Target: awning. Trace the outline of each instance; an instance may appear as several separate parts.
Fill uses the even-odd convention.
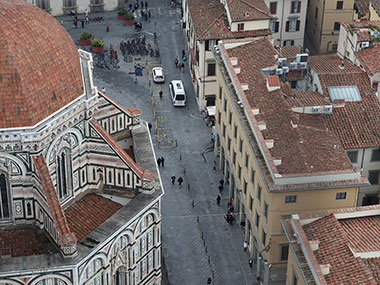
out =
[[[216,112],[216,106],[208,106],[210,107],[206,107],[207,113],[209,116],[215,116]]]

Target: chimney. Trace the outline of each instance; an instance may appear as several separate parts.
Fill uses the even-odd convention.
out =
[[[249,90],[249,88],[248,84],[244,83],[241,84],[243,91],[245,91]]]
[[[274,140],[272,139],[269,139],[265,140],[266,145],[268,149],[270,149],[274,147]]]
[[[238,64],[238,59],[235,57],[231,58],[230,59],[232,66],[237,66]]]
[[[282,161],[282,159],[280,158],[275,158],[273,161],[274,165],[277,166],[281,165]]]
[[[235,67],[234,70],[236,74],[240,74],[241,68],[239,67]]]
[[[293,128],[297,128],[298,126],[298,121],[294,116],[291,120],[291,124]]]
[[[319,248],[319,241],[315,240],[310,240],[312,241],[309,241],[311,249],[312,249],[312,251],[318,250]]]
[[[281,85],[280,79],[278,75],[269,75],[271,76],[267,76],[267,88],[269,92],[271,92],[280,89],[280,85]]]
[[[264,121],[260,121],[259,123],[258,121],[259,130],[261,131],[266,130],[266,123]]]
[[[320,265],[320,268],[323,275],[326,275],[330,273],[330,269],[331,265],[329,264],[325,264],[327,265]]]
[[[254,115],[259,115],[259,109],[258,108],[256,109],[252,109],[253,116]]]

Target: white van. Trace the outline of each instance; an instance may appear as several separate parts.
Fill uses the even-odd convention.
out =
[[[186,96],[183,84],[181,80],[174,80],[169,84],[169,88],[172,100],[173,106],[185,106],[186,102]]]

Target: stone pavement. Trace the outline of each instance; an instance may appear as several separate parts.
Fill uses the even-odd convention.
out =
[[[203,153],[209,146],[211,128],[207,127],[199,112],[187,64],[184,72],[180,73],[174,65],[174,56],[179,56],[185,47],[180,24],[180,11],[171,9],[167,1],[149,0],[149,8],[153,17],[149,23],[140,20],[144,26],[141,34],[145,34],[148,41],[153,42],[153,32],[157,33],[160,58],[145,57],[135,60],[138,56],[133,57],[133,63],[124,62],[119,51],[120,68],[103,69],[96,67],[94,71],[95,83],[99,88],[105,87],[107,94],[126,107],[136,107],[142,109],[144,121],[153,122],[152,137],[157,157],[165,156],[165,166],[159,168],[165,192],[162,202],[162,241],[163,255],[170,283],[191,285],[206,284],[209,277],[213,278],[213,284],[255,284],[255,275],[248,265],[249,256],[243,249],[243,232],[238,224],[229,227],[223,218],[227,208],[227,189],[223,194],[223,199],[219,208],[216,203],[218,183],[222,176],[221,170],[213,170],[214,153],[210,152]],[[92,22],[84,28],[104,40],[106,49],[112,45],[117,49],[121,41],[134,34],[134,28],[125,26],[117,18],[117,12],[109,12],[94,15],[106,18],[103,22]],[[164,67],[166,78],[165,84],[157,85],[150,82],[145,69],[143,77],[137,77],[137,84],[135,74],[129,74],[136,62],[148,64],[151,60]],[[171,106],[167,84],[174,79],[183,79],[188,99],[186,107],[182,108]],[[75,41],[78,45],[81,28],[75,29],[71,16],[63,17],[65,26]],[[171,184],[170,178],[173,174],[177,177],[182,176],[186,182],[181,186]],[[163,89],[164,97],[161,102],[156,95]],[[164,140],[169,139],[176,142],[176,147]],[[106,32],[105,23],[110,24],[110,32]],[[159,132],[158,128],[164,129],[164,136]],[[160,117],[157,122],[157,110]]]

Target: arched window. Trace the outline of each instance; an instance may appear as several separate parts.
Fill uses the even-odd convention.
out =
[[[41,9],[45,10],[49,10],[50,8],[50,1],[48,0],[36,0],[36,2],[35,2],[37,7],[39,7]]]
[[[0,173],[0,204],[1,202],[0,209],[0,219],[8,219],[10,215],[9,198],[7,181],[7,177],[4,173]]]
[[[57,183],[58,195],[59,199],[63,199],[69,195],[71,191],[72,187],[72,173],[71,168],[72,170],[71,161],[71,156],[69,151],[66,147],[57,157]]]
[[[58,285],[66,285],[68,284],[64,281],[58,278],[46,278],[36,283],[36,285],[47,285],[51,284]]]

